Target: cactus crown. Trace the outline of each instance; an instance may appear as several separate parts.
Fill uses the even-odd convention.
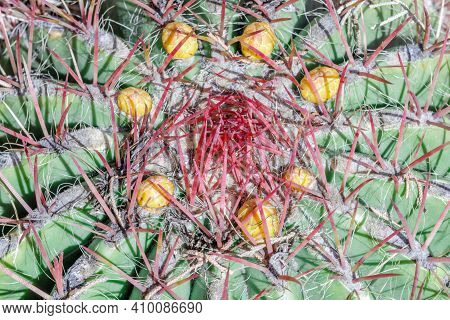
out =
[[[367,299],[448,299],[448,217],[449,201],[448,114],[450,60],[447,51],[448,32],[441,6],[425,0],[301,1],[171,1],[113,0],[97,1],[4,1],[0,5],[0,204],[0,299]]]

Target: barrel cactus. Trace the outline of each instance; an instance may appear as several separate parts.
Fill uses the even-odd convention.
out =
[[[307,0],[263,1],[179,0],[29,1],[5,0],[0,3],[0,256],[0,299],[448,299],[449,275],[449,142],[448,131],[450,57],[447,52],[448,31],[444,6],[429,0]]]

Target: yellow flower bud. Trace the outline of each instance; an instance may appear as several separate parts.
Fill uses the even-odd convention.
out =
[[[240,40],[241,46],[242,54],[246,57],[252,60],[261,60],[262,58],[257,52],[252,50],[249,46],[253,47],[265,55],[269,57],[273,51],[276,43],[276,37],[272,29],[268,23],[264,22],[253,22],[244,29],[241,41]],[[261,31],[251,36],[245,36],[256,32]]]
[[[328,67],[321,66],[316,68],[309,72],[312,80],[316,89],[318,94],[323,102],[333,98],[337,93],[339,87],[340,79],[339,73],[335,69]],[[301,81],[300,86],[301,94],[305,100],[317,104],[318,100],[314,93],[312,88],[305,75],[305,77]]]
[[[263,222],[261,218],[260,211],[257,205],[257,201],[262,201],[259,199],[252,198],[254,199],[247,200],[240,208],[237,213],[237,218],[242,222],[244,227],[257,243],[264,243],[265,239]],[[278,231],[279,227],[279,217],[277,213],[276,208],[272,206],[269,202],[263,202],[262,205],[262,209],[267,225],[269,236],[272,237],[276,235]],[[243,237],[246,237],[245,233]],[[249,217],[247,216],[252,215]]]
[[[170,204],[170,199],[166,196],[166,192],[173,196],[175,188],[173,182],[168,179],[167,177],[159,175],[154,175],[156,176],[151,176],[142,182],[139,188],[137,198],[137,203],[141,206],[146,208],[150,210],[154,209],[158,209],[166,206]],[[164,191],[160,188],[162,187]]]
[[[291,171],[289,171],[289,170],[284,173],[283,178],[288,181],[294,183],[292,184],[291,185],[291,189],[295,191],[301,191],[301,188],[298,186],[307,187],[308,187],[313,183],[314,179],[313,175],[306,169],[297,167],[293,167]]]
[[[144,90],[132,87],[130,87],[120,91],[117,98],[117,104],[120,110],[133,117],[135,116],[139,117],[143,116],[151,111],[153,103],[150,95]]]
[[[62,38],[64,31],[65,30],[61,29],[54,28],[49,31],[49,38],[50,40],[54,40]]]
[[[162,40],[163,46],[167,53],[171,54],[180,42],[182,42],[186,36],[192,32],[192,27],[185,23],[181,22],[171,22],[165,26],[162,32]],[[194,32],[193,36],[189,36],[189,38],[185,41],[174,55],[172,59],[185,59],[194,56],[198,49],[198,42]]]

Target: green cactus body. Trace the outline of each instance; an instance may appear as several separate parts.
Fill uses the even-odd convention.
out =
[[[66,259],[73,262],[75,257],[79,254],[79,244],[88,242],[94,231],[93,223],[103,220],[104,214],[95,211],[90,205],[87,199],[88,193],[82,186],[78,185],[59,195],[54,199],[56,206],[52,212],[53,216],[43,216],[38,212],[34,212],[34,217],[27,216],[31,219],[35,220],[34,225],[39,235],[40,240],[50,260],[52,262],[59,252],[63,252]],[[13,268],[21,276],[42,289],[51,289],[53,285],[46,281],[48,267],[42,257],[35,236],[31,234],[22,239],[24,233],[17,228],[12,232],[0,239],[1,266],[8,268]],[[25,287],[14,281],[5,274],[0,272],[0,281],[3,289],[1,295],[2,299],[24,299],[37,297]]]
[[[0,167],[0,172],[4,178],[24,200],[31,203],[35,203],[35,186],[33,178],[34,174],[34,162],[39,167],[37,178],[40,188],[55,191],[63,184],[75,181],[79,173],[72,158],[83,159],[79,161],[82,168],[88,173],[94,172],[96,167],[103,167],[103,163],[96,151],[100,153],[103,157],[109,160],[113,159],[112,139],[108,134],[97,131],[82,130],[88,135],[93,133],[100,134],[99,140],[92,139],[91,141],[87,140],[90,145],[76,142],[68,145],[72,149],[64,150],[61,154],[56,151],[43,153],[27,158],[26,154],[16,153],[13,156],[17,159],[17,163]],[[12,217],[15,211],[24,212],[7,186],[2,186],[2,191],[0,194],[0,216]]]
[[[115,269],[108,266],[109,264],[117,267],[123,272],[131,276],[135,276],[140,264],[140,255],[138,245],[134,238],[119,238],[112,241],[107,241],[100,239],[95,239],[88,247],[108,262],[108,264],[96,263],[92,264],[93,260],[86,260],[90,256],[82,255],[74,264],[71,270],[67,272],[66,279],[72,287],[66,288],[67,292],[68,298],[86,300],[123,299],[125,294],[130,290],[131,284],[126,281]],[[146,249],[152,241],[153,235],[149,233],[138,233],[138,238],[141,245]],[[80,285],[76,282],[82,279]],[[144,227],[150,226],[148,225],[141,225]]]

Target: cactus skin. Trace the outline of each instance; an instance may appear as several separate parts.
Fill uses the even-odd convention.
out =
[[[448,119],[450,57],[446,50],[448,33],[439,22],[440,12],[423,0],[390,1],[386,0],[361,1],[348,7],[335,1],[159,1],[159,6],[139,0],[104,1],[99,4],[45,5],[36,12],[7,0],[0,5],[5,23],[1,27],[9,39],[0,43],[0,299],[254,299],[448,299],[450,181]],[[141,101],[124,102],[123,96],[132,90]],[[172,38],[166,31],[176,24],[183,30]],[[262,26],[265,31],[248,38],[242,38]],[[163,191],[148,182],[156,176]],[[149,202],[149,186],[156,197]],[[316,78],[326,72],[332,78]]]

